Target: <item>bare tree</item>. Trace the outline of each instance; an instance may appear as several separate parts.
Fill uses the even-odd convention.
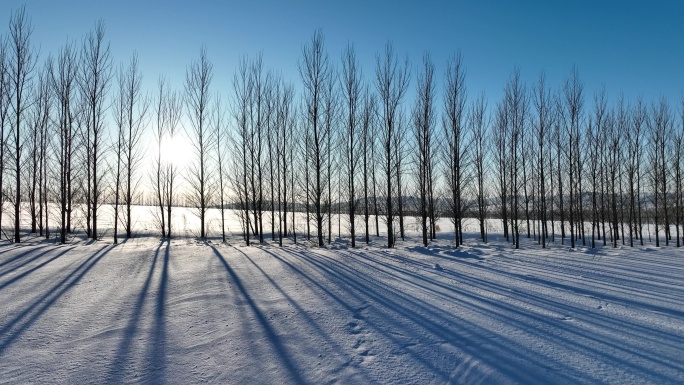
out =
[[[596,247],[596,231],[598,228],[598,191],[600,174],[599,173],[599,147],[598,134],[593,117],[589,117],[584,136],[586,138],[589,178],[589,187],[591,191],[591,238],[590,245],[591,249]]]
[[[610,117],[607,123],[606,130],[607,134],[606,139],[607,146],[606,179],[608,197],[610,201],[610,225],[612,245],[615,249],[617,246],[617,242],[620,237],[618,226],[618,206],[617,208],[618,194],[617,187],[619,182],[620,166],[620,155],[619,157],[621,132],[619,130],[618,120],[614,111],[611,111]]]
[[[278,186],[277,193],[277,197],[279,217],[279,245],[282,246],[282,238],[288,236],[288,223],[287,219],[288,207],[288,198],[295,195],[293,189],[288,189],[288,183],[292,176],[294,167],[293,151],[294,143],[294,135],[296,120],[295,112],[293,107],[294,91],[292,84],[284,84],[281,79],[278,89],[277,120],[277,146],[278,157],[277,161],[280,165],[277,172]],[[293,204],[291,207],[294,215],[295,209]]]
[[[143,156],[141,145],[141,140],[147,121],[147,115],[150,103],[148,97],[142,94],[141,89],[142,75],[138,68],[137,54],[134,54],[126,71],[122,71],[120,75],[120,86],[123,87],[125,128],[124,155],[123,162],[125,174],[125,194],[124,198],[125,208],[125,220],[124,227],[127,239],[132,236],[132,207],[139,185],[140,179],[137,175]]]
[[[663,200],[664,226],[665,245],[669,247],[669,242],[671,238],[670,227],[670,183],[670,168],[667,166],[671,158],[671,147],[670,143],[673,131],[673,126],[674,120],[667,101],[664,97],[659,102],[658,112],[654,114],[658,130],[664,132],[664,139],[659,143],[661,156],[661,192]]]
[[[278,151],[277,146],[278,142],[276,125],[277,123],[277,107],[280,82],[270,71],[267,76],[266,87],[264,91],[265,109],[266,143],[268,182],[268,207],[270,214],[271,240],[275,240],[276,202],[275,204],[277,182],[276,178],[277,170]]]
[[[72,209],[73,209],[71,223],[68,223],[67,230],[68,233],[76,232],[78,228],[82,228],[86,236],[90,239],[92,232],[91,228],[92,222],[92,210],[91,212],[92,202],[91,166],[90,159],[92,146],[89,137],[89,132],[87,123],[88,115],[87,101],[84,97],[79,83],[79,95],[74,101],[74,127],[75,137],[73,157],[74,168],[74,172],[72,176],[72,182],[73,188],[71,193]],[[80,84],[80,77],[78,81]]]
[[[250,106],[252,98],[253,86],[249,72],[249,62],[246,57],[239,61],[238,68],[233,77],[233,86],[234,94],[232,104],[232,117],[235,123],[235,131],[232,136],[233,168],[237,171],[231,179],[232,185],[237,196],[240,207],[240,212],[239,217],[242,224],[244,239],[248,247],[250,244],[250,229],[251,225],[250,216],[250,198],[248,178],[250,178],[251,160],[247,153],[250,146],[251,131],[249,126]]]
[[[662,227],[665,238],[666,247],[669,243],[668,235],[669,235],[668,197],[667,170],[666,164],[667,160],[667,141],[672,129],[672,119],[667,102],[663,97],[659,102],[653,105],[649,128],[651,137],[649,153],[650,177],[652,192],[652,198],[654,206],[654,219],[656,247],[660,247],[659,233]]]
[[[259,243],[264,243],[263,224],[264,198],[264,173],[263,169],[264,147],[264,139],[266,131],[266,110],[265,95],[268,88],[269,79],[264,77],[263,60],[261,55],[258,55],[256,59],[251,62],[250,69],[250,74],[253,91],[251,95],[252,99],[250,105],[250,130],[249,151],[251,160],[250,181],[250,189],[252,197],[254,222],[253,233],[259,237]]]
[[[376,100],[370,91],[366,86],[363,97],[363,106],[361,128],[361,144],[363,187],[364,210],[363,214],[365,231],[365,240],[366,244],[370,244],[370,235],[369,226],[371,202],[368,195],[373,192],[372,200],[377,201],[374,194],[375,188],[375,167],[374,150],[376,146],[375,139],[375,131],[377,111],[377,107]],[[377,212],[375,212],[376,216],[377,221]]]
[[[332,197],[333,191],[332,182],[335,178],[334,173],[340,174],[336,166],[334,171],[333,166],[337,164],[338,156],[337,146],[340,138],[337,131],[339,112],[340,114],[338,90],[336,85],[337,79],[337,72],[332,64],[329,68],[330,77],[324,82],[323,93],[323,135],[325,139],[324,147],[325,179],[327,183],[326,191],[327,195],[324,199],[324,207],[326,212],[327,222],[327,242],[331,245],[332,235],[332,211],[333,201]]]
[[[77,52],[72,43],[67,43],[59,50],[56,66],[52,69],[51,80],[52,89],[56,99],[57,107],[56,121],[54,125],[59,139],[57,143],[58,148],[56,160],[59,165],[59,187],[60,221],[60,243],[65,244],[67,233],[70,229],[72,181],[73,168],[72,163],[76,133],[74,127],[74,119],[75,109],[73,105],[76,94],[76,84],[78,73]]]
[[[37,226],[39,236],[43,236],[48,221],[47,210],[47,185],[46,170],[48,154],[48,145],[52,136],[48,134],[52,104],[50,81],[51,58],[49,56],[44,66],[38,74],[38,78],[34,85],[34,103],[30,111],[32,137],[30,146],[31,160],[31,183],[29,197],[31,204],[31,219],[32,232],[36,232]]]
[[[51,90],[51,83],[50,78],[52,70],[52,57],[49,57],[41,74],[41,78],[40,83],[42,87],[40,94],[39,103],[41,105],[42,117],[39,134],[39,198],[41,202],[39,205],[39,235],[45,235],[46,240],[50,238],[49,215],[50,189],[52,185],[48,172],[50,156],[50,150],[52,146],[53,136],[50,130],[51,117],[54,100]]]
[[[442,122],[446,144],[445,148],[447,185],[450,193],[450,215],[454,225],[455,246],[463,244],[462,226],[464,201],[463,197],[466,168],[466,155],[467,147],[465,141],[466,128],[464,123],[466,99],[465,70],[460,52],[448,62],[445,77],[444,105]]]
[[[0,239],[3,235],[2,226],[2,221],[4,209],[5,197],[5,182],[4,178],[6,167],[6,150],[8,139],[6,136],[6,125],[9,124],[9,110],[11,97],[10,90],[9,61],[8,39],[4,36],[0,36]]]
[[[231,179],[231,183],[237,195],[241,211],[239,215],[243,227],[245,240],[248,246],[250,242],[250,233],[259,236],[259,242],[264,243],[263,213],[266,209],[271,211],[271,224],[273,238],[275,231],[274,219],[275,215],[274,204],[275,186],[273,181],[269,187],[267,179],[274,179],[276,170],[275,161],[278,155],[270,152],[277,151],[273,136],[276,122],[278,85],[275,77],[269,73],[264,78],[262,58],[260,54],[256,59],[250,61],[246,58],[242,59],[233,80],[234,95],[232,105],[232,117],[235,121],[236,130],[231,137],[231,147],[233,154],[233,168],[238,171]]]
[[[606,122],[607,118],[606,113],[605,89],[601,89],[594,94],[594,104],[593,115],[587,127],[587,131],[585,135],[587,139],[589,160],[588,165],[590,177],[592,208],[592,232],[591,247],[596,248],[596,237],[601,238],[601,233],[600,220],[603,207],[599,200],[603,203],[603,160],[602,148],[605,142]]]
[[[189,135],[196,158],[191,164],[188,179],[190,187],[189,197],[197,211],[200,222],[200,238],[206,238],[206,214],[211,203],[211,192],[209,166],[210,153],[214,138],[210,126],[210,86],[213,75],[211,66],[204,46],[200,51],[199,59],[191,63],[190,67],[186,70],[185,97],[190,122]]]
[[[107,107],[106,98],[111,78],[111,59],[109,45],[104,42],[105,29],[104,22],[101,20],[96,23],[94,30],[89,33],[84,40],[81,53],[81,72],[79,80],[81,92],[85,110],[85,124],[86,178],[87,182],[86,193],[87,215],[86,215],[88,234],[92,239],[98,239],[97,225],[99,205],[103,187],[100,183],[104,175],[100,167],[105,149],[103,144],[106,125],[105,114]]]
[[[155,125],[153,136],[156,143],[156,155],[149,179],[158,210],[153,212],[162,237],[171,238],[172,222],[172,209],[176,202],[176,183],[179,172],[177,163],[173,158],[175,154],[171,154],[168,143],[175,143],[180,137],[179,125],[183,110],[182,97],[179,92],[169,89],[164,77],[160,76],[157,83],[157,94],[153,102]]]
[[[549,145],[545,147],[547,148],[545,156],[547,161],[548,175],[549,198],[547,202],[548,210],[548,218],[551,226],[550,233],[550,241],[555,243],[555,203],[554,194],[555,182],[554,178],[555,174],[554,162],[555,146],[553,145],[555,136],[555,129],[558,117],[556,105],[557,98],[555,93],[550,93],[550,100],[551,104],[550,109],[551,118],[549,126]]]
[[[641,143],[642,135],[642,124],[635,124],[635,109],[631,109],[630,117],[625,132],[625,139],[627,143],[627,152],[626,167],[629,207],[629,216],[628,221],[629,229],[630,247],[634,247],[634,238],[639,236],[636,230],[637,218],[636,202],[639,195],[636,188],[636,180],[639,176],[640,166],[637,162],[640,158],[642,147]]]
[[[376,86],[380,98],[382,123],[379,136],[382,145],[383,159],[382,168],[386,185],[386,205],[385,210],[387,229],[388,245],[389,249],[395,245],[393,226],[394,217],[392,200],[395,189],[393,189],[393,181],[396,172],[395,167],[396,163],[394,158],[396,154],[394,146],[397,133],[398,115],[399,107],[408,87],[410,76],[407,57],[401,65],[391,42],[387,42],[384,54],[376,56]]]
[[[475,178],[475,185],[477,200],[477,215],[479,223],[481,240],[486,243],[487,241],[486,225],[487,209],[487,183],[486,179],[487,171],[487,166],[486,161],[488,152],[487,150],[489,131],[488,127],[489,125],[486,113],[487,106],[484,92],[474,102],[471,106],[468,120],[469,122],[472,140],[473,154],[472,161],[473,159]]]
[[[302,127],[297,125],[302,124],[301,116],[305,115],[304,111],[298,110],[296,111],[293,117],[292,124],[292,140],[288,153],[290,164],[292,165],[290,175],[291,206],[292,208],[291,224],[293,240],[294,244],[297,244],[296,210],[296,202],[298,197],[301,197],[301,192],[297,189],[302,184],[294,182],[301,179],[301,168],[293,166],[302,162],[298,155],[302,153],[295,150],[298,148],[296,144],[301,143]],[[307,210],[307,220],[308,218],[308,200],[306,204]]]
[[[554,154],[556,162],[555,167],[556,180],[557,186],[556,195],[558,203],[559,222],[560,228],[561,244],[565,244],[566,233],[565,228],[566,215],[565,206],[565,191],[564,187],[568,187],[564,183],[565,169],[562,167],[567,164],[565,158],[567,151],[563,133],[563,123],[565,115],[559,95],[555,102],[556,108],[556,114],[557,118],[554,121],[554,126],[553,139],[555,143]]]
[[[114,98],[112,112],[113,110],[113,117],[116,127],[116,140],[114,144],[115,159],[114,186],[113,239],[113,243],[118,244],[121,198],[121,184],[122,180],[125,176],[122,167],[124,151],[126,144],[126,119],[127,97],[127,88],[124,69],[121,65],[118,74],[118,85],[117,92]]]
[[[503,230],[503,234],[507,241],[510,241],[509,226],[508,194],[510,181],[508,175],[510,161],[509,154],[509,122],[508,124],[509,116],[507,105],[502,101],[497,102],[493,139],[494,145],[496,150],[495,155],[496,170],[498,179],[498,195],[500,208],[500,215],[502,220]]]
[[[673,134],[672,171],[674,175],[674,180],[675,220],[676,244],[677,247],[681,247],[681,229],[683,217],[684,201],[684,191],[683,162],[682,158],[684,155],[684,98],[682,98],[681,103],[682,110],[680,112],[680,121],[681,125],[677,131]]]
[[[625,245],[625,241],[626,233],[624,227],[626,221],[625,216],[626,209],[625,206],[625,194],[624,189],[625,185],[624,176],[625,165],[628,163],[627,158],[628,153],[627,148],[629,147],[624,145],[625,138],[629,136],[628,132],[630,123],[629,111],[629,107],[625,105],[624,97],[620,95],[617,106],[617,131],[620,138],[620,144],[617,151],[618,163],[618,179],[617,181],[618,187],[616,205],[619,215],[620,237],[622,241],[622,245]],[[617,214],[614,217],[614,223],[617,222]]]
[[[575,171],[577,176],[576,181],[577,226],[577,235],[582,241],[582,246],[586,246],[585,227],[585,204],[584,200],[585,196],[585,168],[587,161],[587,152],[582,150],[586,148],[588,139],[583,135],[585,131],[580,127],[577,132],[574,143],[576,156]],[[581,119],[586,122],[585,118]]]
[[[303,198],[306,212],[306,218],[305,222],[306,226],[306,238],[309,242],[311,238],[311,201],[309,193],[311,186],[311,176],[309,171],[310,167],[310,151],[311,133],[308,127],[307,121],[308,117],[308,110],[306,114],[299,115],[301,119],[299,123],[302,125],[302,138],[301,143],[304,147],[303,151],[300,151],[304,159],[303,166],[303,172],[304,180],[302,188],[300,189],[304,194]],[[301,109],[307,109],[305,105]]]
[[[307,161],[312,165],[313,181],[307,190],[308,200],[313,201],[317,231],[318,246],[323,246],[324,197],[327,183],[324,179],[327,162],[331,161],[326,156],[329,143],[328,132],[323,121],[325,88],[331,77],[327,54],[324,50],[324,39],[321,31],[315,31],[310,44],[305,45],[302,51],[302,59],[299,64],[299,71],[304,87],[304,97],[306,108],[307,123],[306,130],[308,134],[305,142],[307,155]]]
[[[416,166],[416,180],[419,197],[419,210],[421,222],[422,239],[423,245],[427,248],[429,233],[430,203],[430,198],[433,192],[429,190],[434,186],[434,179],[432,174],[434,161],[432,151],[435,144],[434,134],[435,116],[435,110],[434,101],[435,97],[434,66],[429,54],[425,53],[423,59],[422,72],[418,74],[416,103],[412,111],[413,121],[413,132],[416,145],[414,155]]]
[[[226,185],[225,178],[225,154],[226,142],[224,110],[221,100],[220,95],[216,95],[214,99],[213,120],[213,125],[216,149],[216,162],[218,182],[218,192],[219,206],[221,217],[221,228],[222,242],[226,243],[225,220],[225,189]]]
[[[14,154],[15,197],[14,202],[14,242],[20,243],[20,225],[21,187],[21,167],[24,130],[21,124],[26,122],[26,112],[31,105],[30,95],[26,95],[30,90],[33,74],[37,60],[35,52],[29,43],[33,30],[31,23],[26,16],[25,7],[21,6],[11,17],[9,24],[10,31],[8,72],[11,90],[11,108],[14,121],[12,127]]]
[[[183,110],[183,98],[180,92],[167,89],[159,94],[163,96],[161,112],[164,116],[161,120],[164,124],[164,131],[169,141],[173,142],[183,135],[179,128]],[[164,168],[163,183],[164,200],[166,205],[167,213],[166,217],[168,221],[166,238],[171,238],[172,234],[172,208],[176,205],[177,197],[176,189],[178,176],[180,171],[177,164],[172,159],[168,159]],[[160,84],[160,89],[163,88]]]
[[[534,179],[532,175],[533,171],[533,164],[534,157],[533,153],[534,137],[528,134],[532,132],[531,127],[528,127],[528,121],[530,116],[527,111],[529,103],[525,103],[525,107],[524,122],[520,137],[521,146],[520,155],[520,165],[522,173],[522,185],[526,233],[527,239],[531,238],[532,229],[531,216],[532,212],[530,202],[534,208],[535,202],[535,187],[532,181]]]
[[[548,230],[547,223],[548,217],[546,181],[547,162],[545,156],[547,152],[546,145],[550,140],[550,136],[552,124],[552,118],[553,102],[551,98],[551,91],[547,88],[545,75],[543,71],[539,77],[538,81],[534,90],[533,103],[536,110],[536,129],[537,163],[536,165],[537,173],[539,201],[537,218],[541,223],[539,238],[542,248],[546,248],[546,244],[548,237]]]
[[[371,172],[373,207],[373,213],[375,221],[375,236],[379,238],[379,227],[380,229],[379,220],[380,214],[378,200],[380,188],[378,184],[379,172],[378,167],[372,167]],[[378,145],[380,140],[380,125],[371,131],[373,136],[372,137],[370,149],[370,158],[374,165],[382,165],[382,162],[378,159],[380,151]],[[379,114],[377,102],[372,104],[374,115],[379,118]],[[373,100],[377,100],[374,97]]]
[[[636,151],[634,151],[636,164],[638,165],[636,168],[636,189],[635,193],[637,202],[637,207],[632,209],[635,211],[635,224],[637,227],[637,233],[641,244],[643,247],[643,233],[642,210],[642,206],[641,191],[642,193],[641,177],[643,172],[641,162],[643,158],[642,132],[645,130],[648,116],[645,104],[641,98],[638,98],[634,107],[632,115],[632,124],[634,128],[634,133],[633,140],[636,146]]]
[[[511,224],[513,232],[515,248],[519,248],[520,218],[519,211],[520,207],[519,200],[521,187],[523,186],[525,181],[520,179],[520,169],[523,162],[520,161],[523,155],[525,123],[528,103],[525,88],[520,79],[519,71],[516,67],[511,78],[504,89],[504,103],[507,110],[507,122],[510,126],[508,134],[510,139],[508,152],[509,156],[509,198],[511,220]]]
[[[30,94],[32,98],[31,105],[27,112],[28,121],[26,127],[28,134],[24,142],[25,150],[27,157],[24,169],[25,178],[24,182],[27,193],[28,208],[30,220],[31,232],[33,234],[37,233],[38,213],[38,205],[40,201],[38,194],[40,167],[40,161],[39,157],[40,151],[39,138],[44,114],[41,110],[41,98],[45,98],[45,95],[41,95],[44,88],[42,84],[42,73],[38,71],[37,78],[32,84],[32,88]]]
[[[282,247],[283,242],[283,190],[287,191],[283,187],[283,169],[281,160],[285,151],[286,142],[282,139],[287,133],[287,119],[283,117],[285,109],[282,94],[286,91],[281,76],[274,77],[271,98],[271,102],[273,111],[269,126],[269,135],[268,139],[269,153],[269,167],[271,187],[271,226],[273,239],[277,239],[278,245]]]
[[[579,149],[580,137],[580,122],[583,104],[583,86],[579,79],[579,75],[577,70],[574,66],[569,77],[565,82],[563,87],[564,105],[564,112],[563,116],[568,120],[564,122],[565,128],[565,135],[568,141],[566,148],[568,169],[569,183],[568,189],[569,193],[569,214],[570,236],[571,247],[574,248],[576,238],[579,214],[581,208],[578,202],[578,197],[581,197],[581,191],[578,191],[580,173],[578,172],[580,159]]]
[[[357,169],[359,165],[359,153],[363,143],[359,138],[361,133],[359,129],[359,122],[361,114],[361,82],[362,72],[355,53],[354,46],[350,44],[345,49],[342,54],[342,73],[341,84],[344,101],[346,120],[345,118],[344,143],[346,189],[348,204],[349,228],[352,248],[356,247],[356,226],[357,196]]]
[[[166,124],[165,120],[166,116],[165,110],[165,79],[161,75],[158,81],[158,94],[155,100],[156,127],[153,133],[156,144],[156,158],[155,158],[152,172],[150,176],[153,191],[156,197],[156,203],[159,210],[157,215],[162,237],[166,237],[166,223],[167,219],[165,211],[164,196],[164,171],[163,156],[162,152],[166,138]],[[170,216],[168,220],[170,223]]]
[[[399,224],[399,234],[402,241],[405,240],[404,211],[404,181],[403,177],[405,164],[404,159],[406,156],[406,139],[409,123],[403,108],[400,108],[397,113],[395,134],[393,139],[394,159],[394,173],[396,177],[397,216]]]
[[[594,232],[598,238],[603,240],[603,245],[606,246],[606,230],[605,225],[607,212],[606,203],[608,180],[607,176],[608,152],[608,139],[612,122],[612,116],[607,109],[605,89],[602,88],[594,94],[593,129],[593,134],[591,138],[593,148],[590,152],[595,156],[589,163],[590,170],[596,173],[591,175],[592,193],[592,206],[594,206],[595,216],[592,226],[592,243],[595,247]]]

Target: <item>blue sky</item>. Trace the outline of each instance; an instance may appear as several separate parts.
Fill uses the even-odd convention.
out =
[[[532,83],[543,68],[550,86],[559,87],[575,64],[585,85],[587,106],[595,89],[605,85],[609,98],[614,100],[621,91],[630,99],[642,94],[649,101],[664,95],[677,107],[684,91],[684,3],[676,1],[641,2],[631,1],[379,1],[173,1],[65,1],[43,0],[29,1],[3,0],[0,4],[0,33],[6,34],[11,11],[24,4],[34,27],[33,43],[41,48],[41,60],[58,49],[69,38],[80,40],[100,18],[105,21],[115,63],[126,62],[136,50],[147,85],[152,88],[160,74],[168,76],[176,87],[182,87],[186,66],[197,57],[201,46],[205,45],[215,71],[213,89],[228,96],[233,72],[240,57],[263,52],[265,66],[281,72],[297,86],[300,81],[296,70],[302,47],[319,27],[323,32],[331,59],[338,64],[342,49],[349,41],[355,44],[367,80],[373,79],[375,54],[381,50],[390,38],[400,54],[409,56],[414,80],[423,52],[429,51],[435,61],[440,79],[448,58],[458,51],[462,52],[467,70],[467,85],[471,99],[483,90],[493,106],[515,66],[519,66],[523,80]]]

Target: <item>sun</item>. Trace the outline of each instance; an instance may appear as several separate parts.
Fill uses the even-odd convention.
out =
[[[177,167],[182,167],[188,164],[192,158],[192,145],[183,135],[176,135],[172,137],[166,136],[162,139],[160,151],[161,151],[161,158],[164,163],[170,163]]]

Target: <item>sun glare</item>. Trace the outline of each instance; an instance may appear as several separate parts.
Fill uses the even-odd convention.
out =
[[[161,157],[163,162],[172,164],[178,167],[184,166],[190,162],[192,154],[192,149],[191,145],[187,139],[180,135],[171,138],[167,137],[163,138],[161,145]]]

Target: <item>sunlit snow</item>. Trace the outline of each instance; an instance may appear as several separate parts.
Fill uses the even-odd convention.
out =
[[[266,245],[245,247],[238,235],[231,234],[228,245],[219,243],[216,234],[206,242],[184,234],[168,242],[157,239],[152,232],[113,246],[109,237],[95,243],[74,239],[64,247],[30,237],[25,243],[0,245],[0,383],[70,384],[170,383],[265,384],[670,384],[684,383],[684,262],[680,249],[646,247],[591,250],[581,247],[573,251],[557,242],[545,251],[529,239],[516,251],[495,233],[487,245],[468,234],[465,247],[451,248],[448,221],[444,221],[438,240],[424,249],[416,232],[394,249],[385,249],[383,236],[352,250],[344,237],[321,249],[308,244],[300,232],[297,246],[289,239],[282,249],[269,239]]]

